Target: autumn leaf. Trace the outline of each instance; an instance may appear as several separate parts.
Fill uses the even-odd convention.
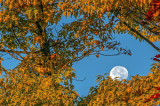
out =
[[[100,44],[100,41],[99,40],[95,40],[95,44],[98,44],[96,45]]]
[[[76,32],[75,37],[76,38],[80,37],[79,36]]]
[[[154,87],[158,90],[160,90],[160,87]]]
[[[153,94],[150,98],[154,99],[155,97]]]
[[[129,93],[131,92],[131,87],[129,87],[125,90]]]
[[[160,62],[160,60],[156,58],[153,58],[154,61],[156,61]]]
[[[160,94],[159,93],[155,93],[155,98],[159,98],[160,96]]]
[[[96,57],[99,58],[99,54],[96,54]]]
[[[85,36],[85,39],[89,38],[87,37],[89,36]]]
[[[155,32],[159,30],[160,30],[160,28],[156,27],[155,27],[150,30],[154,32]]]
[[[127,54],[131,56],[131,53],[129,53]]]
[[[105,28],[108,28],[108,24],[107,25],[106,23]]]
[[[125,87],[127,87],[127,85],[125,84],[122,85]]]
[[[57,54],[55,54],[55,53],[51,55],[50,58],[52,61],[54,59]]]
[[[99,33],[99,31],[96,31],[95,35],[98,35]]]
[[[102,45],[101,48],[102,52],[104,48]]]
[[[51,105],[55,106],[59,105],[74,106],[78,96],[76,92],[71,88],[75,87],[71,83],[74,76],[72,65],[75,61],[85,58],[86,51],[89,50],[99,58],[99,53],[93,52],[100,49],[103,51],[106,46],[109,49],[114,49],[114,47],[111,40],[113,32],[124,33],[128,33],[141,40],[144,35],[146,39],[153,41],[158,41],[158,29],[153,27],[159,25],[159,6],[160,2],[157,0],[138,0],[123,0],[119,1],[115,0],[108,1],[102,0],[89,0],[91,1],[83,0],[64,0],[60,1],[46,0],[39,1],[39,0],[6,0],[1,6],[0,15],[1,31],[3,36],[0,39],[6,44],[5,48],[12,51],[10,52],[5,52],[21,62],[19,63],[16,68],[9,72],[0,88],[0,98],[6,98],[5,102],[0,100],[1,105]],[[102,105],[107,106],[111,105],[115,106],[122,105],[144,105],[148,106],[153,104],[143,104],[143,100],[147,97],[155,102],[154,97],[158,99],[160,95],[158,92],[160,88],[156,88],[156,93],[150,97],[150,94],[154,92],[155,88],[152,92],[151,84],[159,84],[157,75],[159,75],[159,64],[155,63],[151,70],[150,74],[144,77],[134,77],[125,84],[125,82],[119,82],[111,80],[108,76],[99,79],[98,87],[94,87],[88,95],[80,104],[88,105],[92,106],[97,105],[97,106]],[[64,23],[60,29],[53,31],[55,28],[49,27],[60,23],[64,15],[67,18],[73,17],[79,19],[72,22]],[[160,56],[157,54],[153,60],[158,61]],[[119,54],[124,53],[124,49],[120,49]],[[35,46],[35,42],[41,42],[41,44]],[[107,25],[105,20],[109,20]],[[50,55],[53,51],[55,54]],[[37,66],[40,62],[42,65]],[[17,51],[20,47],[21,51]],[[100,35],[98,36],[91,36],[93,35]],[[55,53],[61,54],[59,56]],[[1,3],[4,0],[0,0]],[[54,61],[55,57],[57,61]],[[73,59],[73,62],[69,61]],[[24,81],[27,84],[23,84]],[[85,16],[84,18],[80,16]],[[119,50],[117,46],[117,50]],[[6,72],[10,70],[6,70]]]
[[[41,36],[38,36],[33,39],[37,42],[39,42],[41,40]]]
[[[159,58],[160,56],[160,54],[159,54],[154,57]]]
[[[151,101],[151,99],[146,99],[147,101]]]
[[[155,17],[159,16],[160,12],[158,11],[156,11],[153,15],[153,17]]]

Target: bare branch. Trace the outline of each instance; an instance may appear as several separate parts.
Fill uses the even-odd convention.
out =
[[[78,81],[82,81],[86,80],[86,77],[83,78],[85,79],[80,80],[76,78],[77,79],[73,79],[73,80]]]

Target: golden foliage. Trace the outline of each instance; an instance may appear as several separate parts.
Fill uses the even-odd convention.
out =
[[[106,78],[103,76],[97,77],[101,79],[99,79],[99,85],[98,87],[94,87],[90,89],[90,93],[86,98],[85,96],[84,100],[79,103],[80,104],[86,104],[92,106],[97,106],[97,105],[101,106],[105,105],[110,106],[132,105],[130,106],[139,105],[159,105],[160,103],[160,81],[159,83],[160,77],[158,77],[160,74],[159,67],[160,69],[160,63],[154,63],[150,73],[146,76],[137,76],[139,75],[134,76],[129,80],[128,81],[124,80],[120,81],[116,80],[114,82],[108,75]]]
[[[0,79],[1,88],[0,89],[0,96],[1,100],[0,101],[0,105],[49,105],[47,104],[54,105],[74,105],[74,102],[78,96],[76,92],[69,87],[69,84],[68,87],[66,82],[64,86],[62,83],[63,83],[63,77],[59,74],[54,74],[53,76],[47,77],[41,76],[43,75],[38,76],[34,73],[30,73],[28,69],[24,67],[17,70],[13,70],[9,72],[9,74],[5,79],[1,78]],[[73,73],[71,72],[66,76],[69,76]]]
[[[99,52],[104,50],[115,49],[122,53],[132,55],[124,49],[117,47],[118,43],[112,42],[112,32],[121,33],[128,33],[143,41],[143,37],[147,38],[150,42],[159,41],[160,34],[159,27],[160,23],[158,19],[159,15],[159,11],[153,14],[156,18],[151,22],[145,18],[148,10],[150,9],[150,4],[153,0],[54,0],[0,0],[0,30],[2,34],[0,43],[8,54],[21,62],[16,68],[10,71],[5,69],[2,69],[9,75],[4,78],[0,78],[0,101],[0,105],[53,105],[57,106],[62,105],[75,105],[78,95],[73,89],[72,78],[76,77],[72,65],[73,62],[80,60],[94,52],[97,52],[96,57],[99,58]],[[112,105],[116,106],[123,105],[139,105],[144,104],[146,105],[159,104],[159,90],[160,84],[159,64],[153,64],[151,71],[146,77],[139,76],[135,76],[129,81],[118,82],[120,81],[114,81],[108,77],[106,79],[102,76],[98,77],[99,87],[91,89],[91,93],[88,96],[82,103],[86,103],[91,106]],[[73,16],[78,20],[63,25],[61,30],[54,34],[51,33],[50,26],[59,24],[58,22],[64,17],[71,17]],[[104,22],[108,17],[108,23]],[[0,66],[0,75],[2,72]],[[15,51],[19,49],[23,51]],[[83,16],[83,18],[79,17]]]

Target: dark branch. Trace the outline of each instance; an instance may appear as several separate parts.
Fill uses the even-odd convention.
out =
[[[129,25],[125,22],[122,23],[125,24],[131,31],[136,33],[139,37],[143,39],[148,43],[155,49],[160,52],[160,48],[159,48],[156,46],[149,40],[144,36],[139,33],[139,32],[132,28],[131,27],[130,25]]]
[[[124,23],[122,24],[125,24],[131,31],[136,33],[137,35],[148,43],[155,49],[159,52],[160,52],[160,48],[159,48],[153,44],[150,40],[145,37],[146,36],[141,35],[141,33],[140,33],[130,26],[130,25],[123,21],[119,18],[120,21]],[[147,29],[151,32],[154,33],[155,35],[159,35],[159,33],[157,32],[153,32],[151,27],[150,29],[148,26],[144,25],[143,25],[139,22],[134,19],[133,19],[135,22],[141,25]],[[113,11],[111,12],[118,18],[117,16],[119,13],[119,11],[116,11],[114,14]],[[139,17],[137,17],[141,19],[143,18]],[[126,6],[125,8],[127,8]]]
[[[28,54],[33,53],[33,52],[21,51],[8,50],[4,49],[0,49],[0,52],[4,52],[8,51],[6,52],[17,53],[21,53]],[[41,51],[37,51],[34,53],[37,53]]]
[[[73,79],[73,80],[78,81],[82,81],[86,80],[86,76],[84,79],[80,80],[76,78],[77,79]]]
[[[9,50],[1,49],[0,52],[6,52],[6,51],[14,53],[16,52],[17,53],[24,53],[25,54],[27,52],[23,51],[17,51]]]
[[[156,50],[159,52],[160,52],[160,48],[159,48],[153,44],[150,40],[145,37],[146,36],[141,35],[141,33],[140,33],[130,26],[130,25],[123,21],[119,18],[120,21],[125,25],[133,32],[137,34],[137,35],[148,43]],[[115,13],[114,15],[118,18],[117,15],[119,14]],[[118,12],[118,11],[117,10],[117,12]]]

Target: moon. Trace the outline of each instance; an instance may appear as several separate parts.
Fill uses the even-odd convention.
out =
[[[128,75],[128,71],[125,67],[121,66],[116,66],[112,68],[110,72],[110,76],[113,80],[118,79],[116,80],[122,81],[123,79],[127,79]],[[119,78],[116,78],[117,77]]]

